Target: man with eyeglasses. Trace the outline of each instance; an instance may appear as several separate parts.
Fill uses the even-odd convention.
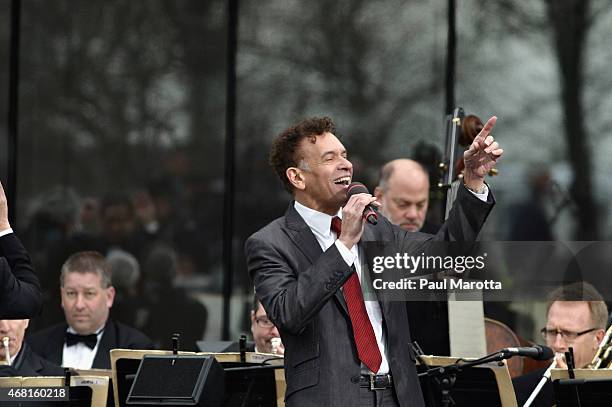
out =
[[[557,368],[567,368],[564,354],[568,351],[569,347],[573,348],[575,368],[584,368],[592,361],[604,336],[608,317],[607,307],[602,296],[590,283],[575,283],[555,289],[549,296],[547,307],[547,319],[546,326],[540,330],[547,346],[551,347],[556,354]],[[539,381],[545,369],[542,369],[517,378],[513,382],[518,404],[523,405]],[[553,394],[552,383],[549,381],[540,392],[538,396],[534,401],[533,406],[553,406]]]
[[[251,330],[255,343],[254,352],[269,353],[284,355],[284,347],[280,339],[280,335],[275,325],[268,318],[265,310],[257,297],[254,297],[253,306],[253,310],[251,310]]]

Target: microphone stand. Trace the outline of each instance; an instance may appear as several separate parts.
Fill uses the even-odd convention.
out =
[[[241,335],[239,341],[240,363],[246,363],[246,335]]]
[[[565,355],[568,368],[568,375],[570,379],[575,379],[575,375],[574,371],[575,365],[573,347],[568,347],[568,352],[565,352]],[[578,385],[577,383],[573,385],[574,393],[575,398],[577,407],[581,407],[581,403],[579,393]]]
[[[172,336],[172,352],[173,356],[178,356],[179,346],[180,334],[176,333],[175,332]],[[176,362],[176,358],[172,358],[171,365],[174,366]]]
[[[423,357],[424,353],[417,341],[412,341],[414,342],[409,342],[410,352],[411,350],[422,367],[423,366],[426,370],[432,369],[430,366]],[[431,391],[423,392],[424,393],[424,397],[427,396],[430,406],[435,406],[435,402]],[[442,386],[439,380],[435,379],[438,383]]]
[[[441,402],[443,407],[449,407],[455,404],[451,396],[451,391],[456,379],[456,375],[464,369],[492,362],[500,362],[505,359],[515,356],[515,354],[502,350],[472,361],[465,361],[461,363],[455,363],[447,366],[431,368],[425,372],[418,374],[418,377],[430,377],[436,379],[440,383],[442,399]]]

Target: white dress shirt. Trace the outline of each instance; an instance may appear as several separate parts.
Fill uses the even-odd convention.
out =
[[[342,243],[337,238],[336,234],[330,230],[332,216],[316,211],[305,206],[296,201],[294,206],[296,210],[304,220],[315,236],[323,251],[325,251],[333,244],[335,244],[346,263],[350,266],[354,265],[361,284],[361,279],[362,275],[358,249],[356,244],[350,250]],[[389,372],[389,367],[386,352],[386,340],[384,331],[382,327],[382,313],[378,301],[371,301],[365,300],[365,307],[374,331],[375,336],[382,356],[382,362],[379,369],[378,374],[384,374]],[[369,372],[368,368],[362,364],[362,371]],[[342,217],[341,209],[337,216]]]
[[[315,236],[323,251],[325,251],[333,244],[335,244],[346,263],[350,266],[354,265],[361,285],[362,276],[361,263],[359,260],[359,251],[356,244],[350,250],[341,242],[337,238],[336,234],[331,231],[331,221],[333,216],[311,209],[296,201],[295,200],[294,206],[299,215],[302,217]],[[364,300],[367,313],[373,328],[377,343],[383,359],[377,374],[385,374],[389,372],[389,367],[386,352],[386,336],[382,326],[382,312],[378,301],[368,300]],[[476,193],[470,190],[471,193],[481,200],[487,202],[489,190],[486,184],[483,193]],[[362,372],[369,372],[368,368],[362,364]],[[337,216],[342,218],[342,210],[340,209]]]
[[[85,343],[80,342],[69,347],[64,341],[62,361],[62,367],[67,367],[79,369],[91,369],[96,354],[104,331],[104,325],[96,332],[97,336],[97,344],[93,349],[89,348]],[[68,327],[67,331],[73,334],[78,334],[70,327]]]

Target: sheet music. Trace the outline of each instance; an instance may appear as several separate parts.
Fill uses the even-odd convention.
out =
[[[482,299],[482,293],[477,291],[458,294],[453,292],[449,294],[448,310],[449,328],[449,336],[451,356],[456,357],[481,357],[486,355],[486,344],[484,320],[484,313]]]

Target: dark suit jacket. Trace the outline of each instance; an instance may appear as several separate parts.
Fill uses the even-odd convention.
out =
[[[34,317],[39,313],[42,301],[40,286],[29,256],[23,245],[14,233],[0,237],[0,319],[25,319]]]
[[[142,333],[135,329],[115,321],[109,319],[107,322],[99,344],[98,349],[93,362],[92,368],[103,369],[111,369],[110,357],[109,353],[111,349],[121,348],[124,349],[154,349],[154,345],[150,339]],[[44,358],[50,361],[62,365],[63,349],[65,338],[65,333],[68,327],[66,323],[61,323],[45,329],[34,334],[26,340],[35,352]]]
[[[23,342],[22,348],[13,365],[14,373],[15,376],[33,377],[36,376],[64,376],[64,369],[57,364],[55,364],[42,358],[33,352],[26,342]]]
[[[523,406],[539,382],[546,369],[543,369],[537,370],[518,377],[512,380],[518,405]],[[549,380],[542,388],[532,404],[535,407],[551,407],[553,404],[553,386],[551,381]]]
[[[284,217],[274,221],[250,237],[245,244],[249,273],[254,282],[257,293],[269,317],[279,329],[285,348],[286,406],[350,406],[359,404],[359,386],[360,364],[354,342],[352,328],[345,301],[340,289],[352,272],[334,244],[323,253],[313,233],[291,203]],[[414,358],[409,349],[410,338],[406,308],[403,302],[380,301],[387,341],[387,356],[400,406],[424,406],[423,399],[415,368]],[[492,195],[486,204],[461,187],[449,219],[436,236],[437,240],[473,241],[493,205]],[[418,240],[421,247],[426,247],[434,236],[404,231],[381,217],[377,226],[367,224],[361,242],[372,241],[399,242],[402,247]]]

